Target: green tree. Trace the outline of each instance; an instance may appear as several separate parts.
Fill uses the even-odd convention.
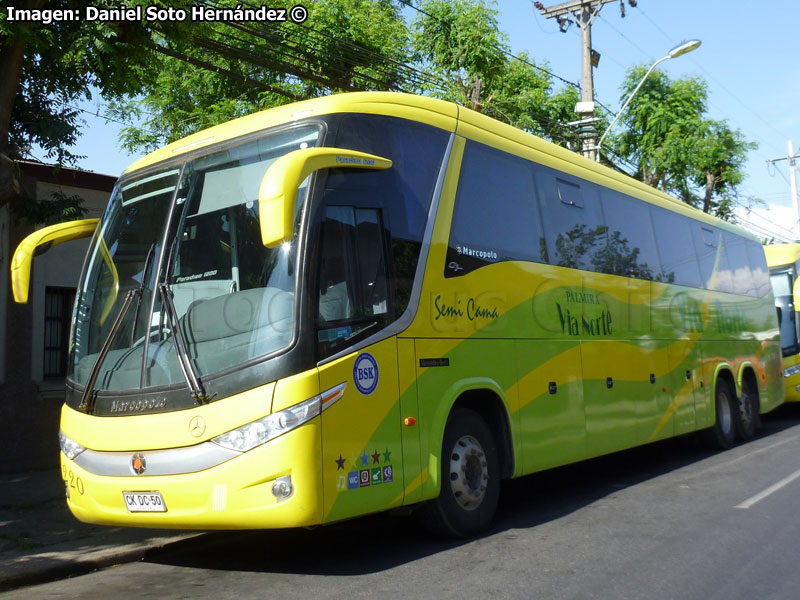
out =
[[[693,194],[690,188],[681,193],[684,200],[706,212],[712,213],[729,220],[733,219],[734,201],[738,195],[737,187],[744,179],[744,165],[749,151],[757,148],[757,143],[747,141],[740,131],[731,129],[726,121],[703,120],[697,129],[695,139],[691,146],[690,161],[690,180],[698,191]]]
[[[495,102],[487,113],[516,127],[537,135],[559,142],[575,141],[574,133],[567,129],[564,123],[576,119],[574,108],[579,99],[579,92],[575,87],[565,86],[556,92],[553,90],[552,79],[547,73],[549,65],[545,62],[542,71],[525,51],[516,58],[508,57],[504,66],[504,75],[494,88]]]
[[[415,60],[426,70],[432,72],[443,81],[443,88],[438,85],[422,88],[422,92],[458,103],[506,122],[514,126],[563,144],[576,139],[573,133],[562,124],[575,118],[574,107],[578,98],[577,89],[567,86],[554,93],[552,80],[545,63],[540,67],[525,51],[516,57],[511,54],[505,34],[500,31],[494,2],[479,0],[424,0],[417,5],[420,11],[413,23],[412,42]]]
[[[149,46],[156,31],[145,23],[66,20],[46,24],[7,19],[8,7],[29,10],[70,9],[83,10],[87,3],[70,0],[34,0],[14,1],[0,0],[0,153],[0,205],[11,202],[16,213],[31,219],[61,207],[64,217],[81,215],[76,206],[70,206],[69,198],[53,198],[53,206],[37,207],[35,198],[21,187],[14,161],[27,156],[34,144],[42,148],[46,158],[63,165],[75,165],[78,158],[70,150],[80,133],[81,121],[75,103],[90,97],[90,89],[97,88],[105,97],[121,97],[139,90],[142,75],[154,74],[153,68],[142,49]],[[100,0],[92,5],[104,8],[138,4],[132,0],[118,1]],[[176,4],[159,0],[153,5]],[[161,31],[171,30],[167,23]]]
[[[725,219],[733,220],[733,202],[737,196],[737,187],[744,179],[743,168],[748,152],[758,146],[746,140],[740,131],[731,129],[726,122],[706,119],[708,88],[704,80],[694,77],[672,80],[663,72],[653,71],[632,101],[622,120],[624,131],[615,137],[614,147],[617,153],[636,165],[636,177],[649,185],[674,194],[692,206]],[[621,101],[627,99],[648,68],[638,65],[629,71],[621,87]]]
[[[151,150],[201,129],[274,106],[336,92],[383,89],[404,89],[408,75],[402,65],[407,53],[409,32],[397,5],[387,0],[319,0],[310,7],[310,19],[304,24],[287,23],[255,24],[209,23],[191,30],[181,44],[170,44],[170,53],[151,58],[157,66],[157,76],[144,80],[137,97],[117,100],[110,103],[109,117],[119,119],[133,115],[140,124],[125,128],[122,133],[122,146],[130,151]],[[269,6],[290,8],[296,3],[289,0],[278,0]],[[220,4],[236,6],[237,2],[229,0]]]
[[[417,5],[420,11],[414,22],[413,44],[417,58],[425,68],[433,72],[446,82],[447,87],[444,97],[483,113],[494,98],[496,85],[501,81],[506,71],[507,38],[499,29],[496,9],[480,0],[424,0]]]
[[[632,100],[622,120],[625,130],[617,137],[616,152],[637,165],[637,177],[647,184],[665,191],[671,189],[675,180],[685,179],[688,173],[685,167],[687,163],[688,142],[706,109],[707,91],[705,83],[697,78],[689,78],[673,81],[662,71],[653,71]],[[628,98],[648,68],[638,65],[629,71],[621,87],[621,102]]]

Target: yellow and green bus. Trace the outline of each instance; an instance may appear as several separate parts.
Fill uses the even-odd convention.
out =
[[[694,431],[721,449],[753,436],[760,415],[783,402],[779,335],[764,253],[756,238],[601,165],[453,103],[396,93],[356,93],[331,96],[271,109],[189,136],[138,161],[121,176],[101,221],[78,221],[40,230],[24,241],[16,253],[11,275],[17,300],[25,300],[33,252],[76,237],[93,235],[76,300],[66,401],[61,418],[61,457],[69,507],[80,520],[92,523],[163,528],[274,528],[318,525],[386,509],[415,506],[434,530],[463,537],[489,527],[503,480]]]
[[[795,299],[800,292],[800,288],[797,283],[800,266],[800,244],[780,244],[768,245],[764,247],[770,272],[770,276],[779,322],[783,361],[786,401],[796,402],[800,401],[800,348],[797,312],[800,308]]]

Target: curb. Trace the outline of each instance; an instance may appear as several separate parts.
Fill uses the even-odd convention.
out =
[[[60,552],[52,551],[24,556],[10,561],[3,565],[3,571],[0,577],[0,593],[10,591],[21,587],[43,583],[72,576],[81,575],[100,569],[119,564],[134,562],[144,559],[150,554],[162,550],[171,545],[203,535],[203,531],[172,536],[155,538],[146,542],[134,542],[92,551],[82,551],[68,550]]]

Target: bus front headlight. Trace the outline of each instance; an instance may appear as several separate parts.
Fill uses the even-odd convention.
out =
[[[76,442],[64,434],[63,431],[59,431],[59,442],[60,448],[67,458],[71,460],[73,459],[83,452],[86,448]]]
[[[227,449],[242,452],[248,451],[300,426],[320,414],[322,401],[319,395],[311,399],[298,404],[215,437],[211,441]]]

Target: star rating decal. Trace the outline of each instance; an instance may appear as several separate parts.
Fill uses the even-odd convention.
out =
[[[346,473],[337,475],[337,490],[346,490],[369,489],[377,485],[394,483],[394,468],[390,463],[393,452],[387,446],[384,452],[380,452],[376,449],[370,455],[365,448],[359,456],[348,453],[347,457],[340,451],[338,457],[333,459],[337,466],[336,471],[342,470]]]

